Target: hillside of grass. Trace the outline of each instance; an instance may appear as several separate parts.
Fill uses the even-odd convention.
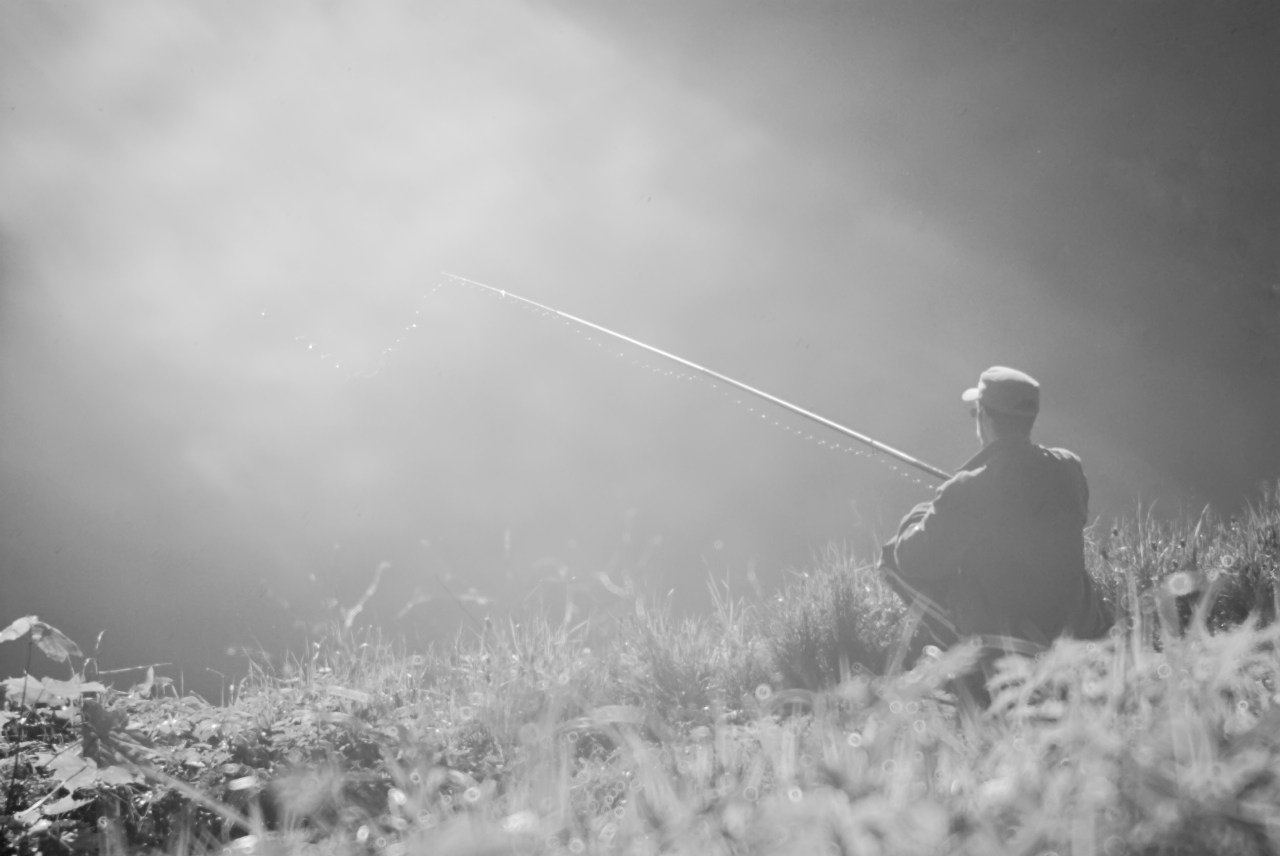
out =
[[[352,629],[342,621],[277,667],[255,664],[221,705],[180,693],[164,674],[100,675],[77,644],[32,615],[0,632],[0,644],[27,646],[33,674],[5,680],[0,735],[3,852],[325,853],[454,854],[546,853],[849,854],[1263,854],[1280,852],[1280,626],[1274,620],[1280,597],[1280,500],[1272,490],[1244,515],[1167,523],[1141,514],[1090,536],[1089,567],[1116,619],[1110,637],[1098,642],[1063,640],[1036,656],[983,651],[974,642],[943,651],[923,647],[912,617],[867,563],[831,547],[775,596],[740,598],[717,586],[711,615],[683,620],[643,597],[576,625],[532,614],[462,634],[451,644],[423,652],[407,651],[372,628]],[[970,705],[961,677],[985,662],[990,707]]]

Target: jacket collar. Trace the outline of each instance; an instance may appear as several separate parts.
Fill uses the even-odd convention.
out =
[[[1025,436],[999,438],[990,442],[982,448],[979,452],[960,467],[960,471],[972,471],[983,467],[995,457],[1003,452],[1030,445],[1030,438]]]

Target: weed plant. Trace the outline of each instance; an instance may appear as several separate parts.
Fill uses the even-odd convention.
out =
[[[456,854],[542,853],[853,854],[1264,854],[1280,852],[1280,626],[1274,622],[1280,549],[1280,506],[1273,491],[1240,518],[1165,524],[1143,514],[1091,538],[1090,570],[1117,617],[1110,636],[1095,642],[1060,640],[1038,658],[1009,656],[996,663],[988,709],[969,708],[948,690],[980,655],[971,643],[913,661],[905,656],[913,632],[905,610],[865,564],[832,547],[773,599],[735,600],[717,587],[710,616],[676,621],[662,606],[638,599],[599,636],[589,622],[573,625],[534,615],[466,633],[447,645],[413,653],[342,620],[277,669],[255,664],[224,705],[211,705],[150,674],[132,688],[108,689],[70,641],[64,646],[31,616],[2,632],[0,644],[22,644],[67,663],[67,679],[19,677],[5,682],[0,776],[6,784],[5,852],[323,853]]]
[[[913,636],[911,627],[906,625],[907,609],[871,564],[859,564],[845,548],[830,544],[820,555],[814,568],[798,574],[791,584],[773,600],[767,615],[767,632],[774,660],[785,685],[813,689],[832,686],[856,672],[885,673],[893,658]]]

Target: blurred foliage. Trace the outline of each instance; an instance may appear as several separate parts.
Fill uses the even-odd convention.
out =
[[[1280,505],[1270,492],[1246,516],[1220,521],[1206,513],[1182,526],[1157,526],[1142,515],[1091,541],[1091,570],[1118,615],[1110,637],[1093,643],[1062,639],[1039,657],[1008,656],[993,663],[989,708],[972,707],[951,693],[955,678],[973,668],[980,651],[968,643],[895,669],[911,633],[901,608],[866,567],[833,547],[774,600],[736,601],[716,588],[714,615],[681,621],[638,597],[597,636],[589,622],[554,624],[539,616],[483,630],[426,653],[411,653],[336,616],[330,630],[278,669],[255,664],[222,706],[181,694],[150,667],[131,688],[109,689],[88,658],[67,654],[68,679],[24,678],[5,683],[0,774],[6,784],[5,852],[330,853],[945,853],[1266,854],[1280,849],[1280,693],[1280,625],[1273,623],[1280,542]],[[35,647],[30,616],[2,639]]]

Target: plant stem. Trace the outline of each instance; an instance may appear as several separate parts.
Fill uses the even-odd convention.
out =
[[[21,747],[21,721],[19,717],[19,725],[16,736],[14,758],[14,765],[10,783],[6,796],[6,814],[13,814],[16,810],[16,784],[18,768],[20,763]],[[33,640],[29,634],[28,641],[28,651],[23,673],[23,687],[19,704],[19,715],[25,704],[26,692],[33,646]]]

